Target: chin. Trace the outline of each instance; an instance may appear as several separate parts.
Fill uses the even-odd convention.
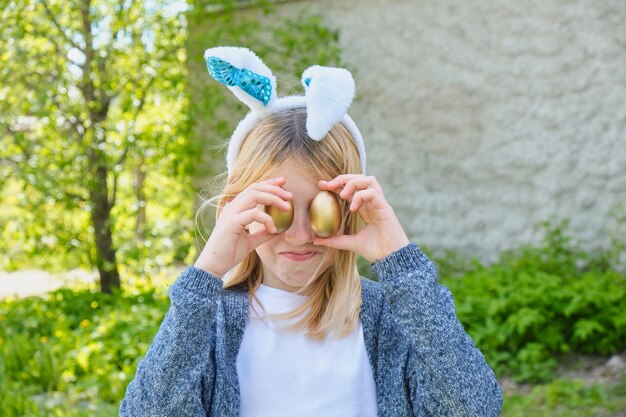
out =
[[[295,273],[293,272],[286,272],[282,274],[280,279],[283,284],[296,288],[300,288],[306,284],[312,275],[313,271],[309,272],[305,271],[299,271]]]
[[[286,284],[295,286],[304,284],[311,276],[313,271],[310,272],[306,271],[287,271],[289,270],[283,272],[280,276],[281,281]]]

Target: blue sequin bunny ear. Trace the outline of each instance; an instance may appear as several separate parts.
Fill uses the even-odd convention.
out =
[[[204,56],[209,74],[216,80],[224,84],[243,102],[252,110],[262,111],[271,106],[272,102],[276,100],[276,79],[271,71],[255,53],[244,47],[231,47],[224,46],[207,49]]]

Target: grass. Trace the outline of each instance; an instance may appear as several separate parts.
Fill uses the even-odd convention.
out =
[[[503,411],[502,417],[524,417],[529,416],[542,417],[614,417],[626,415],[626,376],[624,376],[614,385],[603,385],[597,384],[589,385],[580,379],[558,379],[546,384],[533,386],[528,394],[515,393],[505,396]]]

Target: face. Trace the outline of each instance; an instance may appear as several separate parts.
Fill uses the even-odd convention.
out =
[[[293,194],[291,202],[294,209],[294,218],[290,227],[275,238],[257,247],[256,251],[262,262],[264,277],[263,283],[269,286],[293,292],[301,288],[314,276],[313,280],[318,278],[331,264],[338,251],[337,249],[314,245],[313,240],[316,236],[311,227],[309,212],[309,207],[317,193],[321,191],[317,185],[317,180],[301,168],[302,164],[292,161],[286,161],[272,177],[284,176],[287,180],[282,187]],[[309,251],[318,252],[313,256],[303,260],[294,259],[283,252],[306,252]],[[264,229],[264,225],[254,221],[248,227],[251,233],[255,233]],[[262,205],[258,205],[257,209],[262,209]],[[337,234],[343,234],[342,229]]]

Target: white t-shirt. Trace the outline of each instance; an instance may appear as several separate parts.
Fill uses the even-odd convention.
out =
[[[317,417],[321,416],[330,417],[373,417],[377,415],[376,387],[366,351],[361,320],[352,333],[338,340],[314,341],[305,336],[305,330],[295,333],[279,330],[286,325],[295,322],[305,314],[289,320],[263,322],[252,308],[250,303],[248,320],[237,359],[237,370],[241,396],[240,417]],[[287,312],[302,304],[309,297],[261,284],[256,293],[267,313]],[[263,315],[263,309],[253,300],[259,314]]]

